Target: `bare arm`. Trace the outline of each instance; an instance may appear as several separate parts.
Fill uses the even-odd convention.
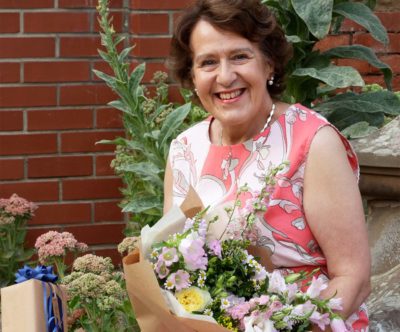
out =
[[[164,208],[163,210],[164,214],[169,211],[172,205],[173,187],[173,175],[171,167],[169,160],[167,160],[167,164],[165,172],[164,181]]]
[[[336,297],[343,298],[343,310],[341,314],[345,318],[357,311],[359,307],[369,294],[370,290],[370,255],[366,228],[361,199],[356,179],[348,162],[345,150],[336,132],[331,127],[324,127],[316,135],[311,145],[306,168],[304,188],[304,209],[310,227],[326,258],[330,281],[328,287],[323,293],[323,297],[329,297],[337,293]]]

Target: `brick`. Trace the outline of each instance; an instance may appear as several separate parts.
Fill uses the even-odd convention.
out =
[[[9,135],[0,135],[0,155],[15,155],[28,154],[51,153],[55,153],[57,150],[57,134],[11,134]]]
[[[390,55],[383,55],[379,57],[381,61],[385,63],[390,66],[394,74],[400,74],[400,54],[392,54]],[[380,73],[380,70],[375,68],[371,66],[371,73]]]
[[[383,77],[383,75],[364,75],[363,78],[365,82],[365,84],[378,84],[383,87],[386,88]]]
[[[91,203],[58,203],[54,204],[39,204],[39,207],[36,211],[33,220],[28,224],[33,225],[39,225],[62,224],[71,224],[90,223],[92,218],[91,213]]]
[[[91,225],[73,226],[65,227],[65,231],[70,232],[75,235],[76,239],[89,245],[95,245],[106,244],[119,243],[124,238],[123,233],[125,226],[123,223],[119,224],[107,224],[101,225],[97,224],[95,225]]]
[[[121,111],[118,110],[114,108],[107,108],[105,109],[98,109],[96,112],[96,128],[114,128],[118,129],[123,128],[123,124]]]
[[[113,155],[99,155],[101,156],[96,156],[96,176],[102,176],[115,175],[114,171],[111,167],[110,165],[111,161],[116,157]]]
[[[3,62],[5,63],[0,63],[0,83],[12,83],[19,82],[20,78],[20,64],[18,63],[9,63]]]
[[[169,34],[169,18],[168,14],[159,14],[145,13],[143,14],[131,14],[129,20],[130,27],[129,30],[131,33],[140,34]]]
[[[383,53],[400,53],[400,34],[396,34],[390,33],[388,34],[389,38],[389,45],[387,46],[384,45],[374,39],[373,38],[370,34],[355,34],[353,37],[353,44],[360,44],[365,46],[370,47],[376,52]]]
[[[191,1],[193,0],[167,0],[169,1],[161,0],[130,0],[130,7],[133,9],[153,9],[157,10],[174,9],[172,10],[182,9],[186,7],[193,2]]]
[[[116,32],[120,32],[124,31],[124,16],[122,12],[119,12],[111,10],[110,12],[110,16],[108,17],[112,18],[112,25],[114,29]],[[98,32],[101,30],[97,17],[99,16],[96,16],[95,19],[94,32]]]
[[[54,6],[54,0],[37,0],[33,1],[21,0],[0,0],[0,9],[5,8],[14,9],[45,8],[53,8]]]
[[[24,65],[24,82],[71,82],[88,81],[90,78],[90,66],[89,62],[75,61],[61,61],[51,62],[45,61],[47,62],[26,62]]]
[[[114,201],[112,202],[95,202],[95,212],[94,219],[96,222],[113,221],[123,221],[124,219],[124,215],[121,211],[121,209],[118,205],[120,201]]]
[[[344,34],[342,35],[330,35],[325,38],[317,43],[316,42],[315,49],[321,50],[320,51],[322,52],[334,47],[346,45],[350,45],[350,35]]]
[[[107,248],[101,249],[97,248],[93,248],[94,254],[100,256],[105,257],[109,257],[111,258],[114,265],[114,266],[118,266],[121,265],[122,260],[122,256],[121,255],[117,250],[116,246],[115,244],[114,248]],[[116,244],[122,242],[122,241],[124,237],[123,235],[122,238],[119,240],[114,243]]]
[[[92,175],[93,171],[92,162],[92,156],[59,156],[55,157],[36,157],[28,159],[28,178],[47,178],[54,177],[77,176],[83,176]]]
[[[170,38],[167,37],[163,38],[135,38],[131,40],[131,44],[137,44],[133,51],[134,56],[141,57],[149,57],[158,58],[165,57],[169,55],[170,43]]]
[[[20,31],[20,14],[18,13],[0,13],[0,33],[16,33]]]
[[[28,107],[51,106],[56,105],[56,87],[52,86],[21,86],[17,87],[0,87],[0,107]]]
[[[400,76],[395,76],[392,83],[393,87],[393,91],[400,91]]]
[[[364,27],[349,19],[344,19],[340,29],[341,32],[357,32],[361,31],[365,32],[366,30]]]
[[[98,5],[98,0],[59,0],[59,8],[87,8],[91,7],[94,8]],[[111,8],[122,8],[123,4],[123,0],[111,0],[109,4],[110,9]]]
[[[94,131],[86,132],[61,133],[61,152],[91,152],[110,151],[114,151],[114,146],[109,144],[97,144],[95,143],[103,139],[107,139],[111,140],[117,137],[124,135],[124,133],[119,131],[102,131],[98,132]]]
[[[368,62],[363,61],[354,59],[338,59],[337,61],[337,65],[342,66],[350,66],[354,68],[361,73],[368,73],[371,71],[371,67]]]
[[[99,57],[97,49],[101,48],[100,38],[96,36],[97,37],[81,37],[76,36],[74,37],[60,37],[60,57]]]
[[[119,188],[122,184],[120,179],[116,178],[109,178],[101,179],[66,179],[62,181],[63,195],[63,200],[101,199],[105,199],[120,198],[121,194]]]
[[[78,32],[90,32],[90,26],[89,13],[75,12],[29,12],[24,14],[24,33],[55,33]]]
[[[52,130],[75,129],[87,129],[92,128],[93,124],[93,111],[90,109],[57,109],[53,110],[40,110],[28,111],[27,113],[28,131],[43,130]]]
[[[400,12],[394,12],[396,11],[392,12],[380,12],[376,13],[376,14],[388,32],[399,32],[400,30]]]
[[[58,191],[58,182],[42,181],[37,181],[33,182],[18,182],[4,183],[4,182],[0,184],[0,197],[10,197],[13,193],[17,193],[20,196],[30,201],[36,202],[45,201],[54,201],[59,199]]]
[[[21,111],[5,111],[1,110],[0,113],[0,131],[13,131],[22,130],[23,128],[23,112]]]
[[[68,106],[72,105],[76,106],[81,105],[104,105],[116,98],[115,94],[112,91],[109,87],[104,84],[95,84],[91,85],[82,85],[64,86],[60,87],[60,105],[64,106]]]
[[[55,54],[55,42],[54,38],[42,37],[23,37],[15,38],[5,37],[0,39],[0,58],[12,58],[53,57]]]
[[[0,179],[3,180],[13,180],[22,179],[24,175],[24,160],[22,159],[0,159]]]

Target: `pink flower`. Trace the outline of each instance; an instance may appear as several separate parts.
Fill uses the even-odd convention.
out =
[[[314,311],[310,317],[310,321],[313,323],[318,325],[318,326],[321,330],[325,330],[325,326],[329,324],[330,323],[329,314],[329,313],[322,314],[318,313],[320,312]]]
[[[13,194],[9,199],[0,199],[0,209],[4,209],[4,213],[5,212],[12,215],[13,216],[21,216],[30,217],[34,215],[33,213],[37,208],[37,207],[34,203],[30,202],[23,198],[18,196],[17,194]]]
[[[244,302],[230,308],[227,310],[230,316],[235,319],[242,320],[246,314],[248,314],[251,308],[251,306],[249,302]]]
[[[317,307],[309,301],[308,301],[303,304],[296,305],[293,309],[291,314],[297,316],[302,316],[306,315],[312,311]]]
[[[208,245],[208,246],[212,253],[214,255],[221,259],[222,258],[221,253],[222,250],[220,241],[216,239],[213,239]]]
[[[159,260],[156,265],[156,267],[155,269],[160,279],[163,279],[168,276],[169,272],[170,272],[166,265],[164,261],[161,261]]]
[[[162,251],[158,259],[164,261],[165,265],[167,266],[171,266],[173,263],[178,261],[179,260],[176,249],[174,248],[163,247]]]
[[[336,317],[332,319],[330,323],[330,326],[333,332],[346,332],[350,331],[346,328],[345,324],[342,319]]]
[[[313,277],[310,287],[307,290],[306,294],[310,296],[311,298],[315,298],[319,296],[322,290],[326,289],[327,287],[327,285],[321,276],[320,276],[317,278]]]
[[[328,303],[328,307],[332,310],[341,310],[343,309],[342,304],[342,299],[340,298],[331,298]]]
[[[284,278],[280,272],[281,271],[275,270],[270,275],[268,290],[269,292],[278,293],[282,293],[287,290],[287,286]]]
[[[167,282],[170,282],[176,290],[177,291],[188,288],[191,285],[189,273],[183,270],[179,270],[175,273],[173,273],[168,277]]]
[[[208,262],[205,256],[205,252],[203,247],[204,245],[204,240],[194,233],[192,233],[180,242],[178,249],[183,255],[186,267],[189,270],[194,271],[198,269],[205,270]]]

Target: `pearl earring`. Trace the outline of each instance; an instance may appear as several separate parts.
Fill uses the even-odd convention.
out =
[[[272,86],[274,83],[274,76],[271,76],[271,77],[267,82],[269,86]]]
[[[194,90],[194,91],[196,95],[198,95],[198,91],[196,87]]]

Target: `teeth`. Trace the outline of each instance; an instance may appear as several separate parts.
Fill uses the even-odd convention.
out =
[[[219,95],[222,100],[227,100],[232,99],[240,95],[241,93],[241,91],[240,90],[236,90],[236,91],[228,93],[220,93]]]

